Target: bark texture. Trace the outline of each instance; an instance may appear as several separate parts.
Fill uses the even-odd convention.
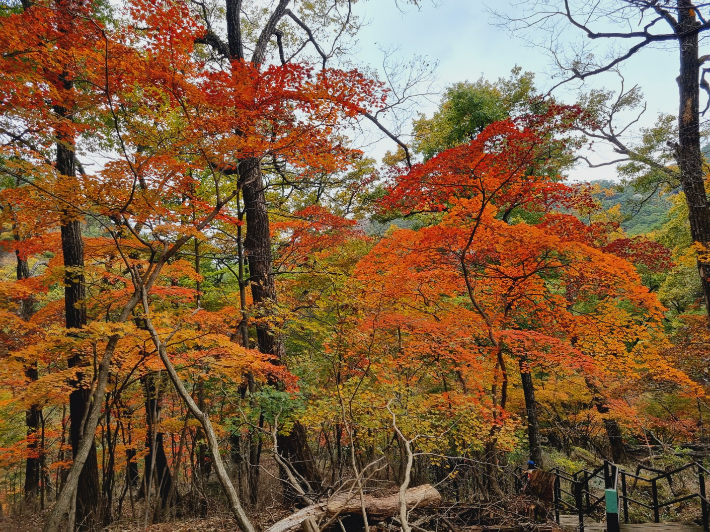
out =
[[[304,508],[271,526],[266,532],[291,532],[299,529],[304,522],[350,514],[358,514],[362,512],[363,503],[368,516],[379,517],[387,517],[395,515],[400,511],[400,494],[396,493],[385,497],[375,497],[366,495],[362,501],[359,493],[355,492],[337,495],[324,502]],[[439,505],[442,499],[440,493],[432,486],[428,484],[406,490],[404,498],[407,509],[432,507]]]
[[[149,374],[144,379],[146,416],[147,424],[147,446],[148,452],[144,460],[145,467],[144,472],[146,496],[151,492],[150,486],[152,482],[153,488],[158,497],[157,506],[154,516],[159,518],[170,503],[170,497],[173,481],[164,447],[164,434],[158,430],[159,419],[161,407],[158,388],[161,384],[154,374]]]
[[[246,232],[244,242],[244,250],[248,263],[250,287],[254,304],[260,308],[260,314],[265,317],[272,313],[272,305],[276,303],[276,292],[271,245],[270,224],[260,160],[251,158],[240,163],[240,182],[242,189],[246,222]],[[258,347],[261,352],[276,355],[280,360],[283,356],[283,344],[273,331],[266,320],[259,320],[256,324]]]
[[[77,213],[68,209],[63,212],[61,231],[61,239],[65,272],[65,325],[67,329],[82,329],[87,323],[84,301],[86,296],[83,270],[84,266],[84,247],[80,223]],[[99,511],[100,491],[95,442],[91,448],[81,473],[76,496],[76,526],[78,530],[91,530],[100,525]],[[70,412],[70,437],[73,457],[76,458],[82,433],[82,428],[90,399],[90,389],[82,384],[83,372],[78,371],[74,389],[69,396]],[[59,138],[57,145],[57,170],[65,179],[76,180],[76,167],[73,146],[69,139]],[[81,368],[87,364],[78,354],[68,359],[69,367]],[[63,110],[58,111],[63,115]]]
[[[42,450],[39,445],[38,436],[41,420],[41,408],[33,404],[25,413],[28,455],[26,460],[24,489],[25,493],[25,501],[30,504],[34,503],[40,491],[41,467],[41,459],[40,454]],[[17,280],[29,279],[30,275],[29,263],[22,258],[20,252],[16,249],[16,276]],[[31,318],[33,311],[33,299],[29,297],[21,301],[19,311],[21,318],[26,321]],[[36,381],[38,377],[37,363],[30,363],[25,368],[25,375],[30,382]],[[20,240],[19,234],[15,230],[15,240]]]
[[[539,421],[533,380],[529,367],[526,367],[524,361],[520,360],[520,365],[522,385],[525,401],[526,413],[528,424],[528,432],[530,456],[530,460],[534,461],[537,467],[542,467],[542,448],[540,436]]]
[[[249,158],[239,162],[239,182],[242,192],[246,222],[246,232],[244,242],[244,252],[247,259],[249,279],[253,302],[262,318],[255,323],[259,352],[274,355],[279,361],[283,360],[285,353],[283,341],[275,334],[268,318],[272,315],[277,301],[273,264],[269,214],[265,193],[265,187],[260,160],[256,158]],[[283,456],[289,459],[300,474],[309,482],[320,483],[321,477],[316,467],[312,453],[304,436],[306,430],[297,422],[290,434],[279,436],[278,444]],[[240,18],[241,0],[227,0],[226,6],[228,37],[228,46],[232,60],[244,60]],[[257,41],[251,60],[255,64],[261,64],[265,59],[268,43],[278,23],[285,14],[290,0],[280,0],[269,17]]]
[[[678,0],[678,23],[675,32],[679,35],[680,73],[678,78],[679,94],[679,140],[676,152],[676,156],[680,171],[680,180],[689,210],[688,215],[691,234],[694,241],[706,247],[710,244],[710,212],[705,186],[703,166],[704,158],[701,151],[700,134],[700,89],[699,85],[700,71],[699,48],[698,44],[699,36],[697,30],[702,23],[696,18],[692,0]],[[707,313],[710,318],[710,263],[700,254],[697,261]]]

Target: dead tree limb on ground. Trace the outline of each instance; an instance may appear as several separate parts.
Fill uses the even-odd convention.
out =
[[[356,492],[351,493],[339,494],[326,501],[304,508],[272,525],[266,532],[293,532],[299,530],[304,522],[311,520],[316,521],[323,518],[327,518],[339,515],[360,514],[362,509],[360,495]],[[384,497],[364,496],[364,505],[369,516],[383,518],[398,514],[400,507],[400,495],[398,492]],[[436,506],[441,502],[441,494],[432,486],[428,484],[406,490],[405,499],[407,508],[411,509],[415,507],[420,508]]]

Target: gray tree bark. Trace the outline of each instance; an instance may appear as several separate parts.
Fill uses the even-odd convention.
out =
[[[86,310],[84,302],[86,295],[84,269],[84,246],[78,213],[69,208],[65,208],[61,222],[61,240],[65,272],[65,328],[79,330],[87,324]],[[78,530],[93,530],[100,525],[100,491],[95,442],[91,447],[79,480],[76,503],[76,526]],[[82,433],[82,424],[87,413],[90,391],[82,381],[84,374],[79,370],[74,384],[76,388],[70,394],[69,400],[70,410],[70,437],[73,458],[76,458]],[[71,181],[76,180],[76,164],[73,138],[60,137],[57,142],[56,161],[57,170],[63,179]],[[79,354],[69,357],[68,363],[69,367],[80,367],[89,365]],[[68,110],[57,107],[57,115],[64,117],[70,116]],[[65,88],[71,88],[71,82],[64,81]]]
[[[703,167],[704,159],[701,151],[700,136],[700,80],[699,35],[697,31],[701,25],[695,14],[694,3],[690,0],[678,0],[678,21],[674,31],[679,35],[678,39],[680,58],[680,73],[678,78],[679,94],[679,136],[676,156],[680,170],[680,178],[688,209],[688,216],[692,239],[707,248],[710,244],[710,211],[706,192]],[[698,257],[698,269],[702,285],[707,314],[710,319],[710,263],[701,253]]]

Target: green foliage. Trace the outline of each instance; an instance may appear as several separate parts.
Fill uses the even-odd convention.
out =
[[[474,83],[466,81],[457,83],[449,87],[445,92],[437,112],[430,119],[421,114],[414,122],[414,150],[426,160],[447,149],[472,140],[487,126],[496,121],[520,114],[527,109],[530,101],[535,95],[534,74],[522,71],[521,67],[514,67],[508,80],[501,78],[493,83],[481,78]]]
[[[619,205],[622,218],[621,226],[629,236],[634,236],[649,233],[663,224],[672,205],[671,196],[665,195],[656,190],[643,193],[631,185],[621,185],[605,179],[591,182],[601,190],[595,194],[605,212]]]
[[[23,8],[21,0],[4,0],[0,2],[0,17],[7,16],[21,12]]]
[[[676,267],[665,277],[659,291],[659,296],[662,302],[671,310],[673,315],[680,314],[697,306],[698,302],[702,300],[702,287],[698,276],[695,252],[692,246],[692,240],[688,223],[688,208],[683,196],[679,194],[671,198],[672,205],[661,228],[654,235],[656,240],[672,250]]]
[[[292,423],[298,415],[303,413],[305,406],[303,397],[299,394],[290,393],[278,390],[272,387],[264,387],[252,395],[252,396],[259,410],[269,424],[273,425],[278,417],[278,423],[280,430],[289,431]]]
[[[625,182],[631,184],[641,193],[653,193],[661,189],[672,190],[680,186],[679,174],[675,167],[674,148],[678,134],[676,117],[660,113],[653,127],[641,129],[641,142],[634,147],[629,162],[621,165],[617,169],[619,174]]]

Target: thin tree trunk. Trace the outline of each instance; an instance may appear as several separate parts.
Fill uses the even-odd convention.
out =
[[[180,496],[177,490],[177,481],[181,465],[183,452],[186,444],[186,439],[189,422],[190,413],[188,409],[186,413],[183,427],[181,433],[177,452],[174,463],[175,478],[174,478],[168,493],[168,500],[167,507],[168,511],[167,516],[168,520],[172,516],[172,512],[174,508],[179,501]]]
[[[537,405],[535,398],[535,392],[534,385],[530,368],[525,365],[525,361],[519,360],[522,384],[525,401],[527,421],[528,421],[528,433],[530,456],[530,460],[534,461],[538,467],[542,467],[542,452]]]
[[[29,504],[34,505],[39,494],[41,477],[41,454],[43,450],[38,441],[38,431],[40,427],[41,415],[41,408],[33,403],[25,413],[28,455],[26,459],[24,488],[25,494],[25,501]],[[20,250],[16,250],[17,265],[16,270],[18,280],[28,279],[30,275],[28,262],[21,258]],[[25,321],[29,320],[33,312],[33,298],[22,299],[20,306],[20,315]],[[32,362],[25,367],[25,375],[30,382],[38,380],[38,371],[36,362]],[[15,237],[19,241],[19,236],[16,232]]]
[[[626,452],[621,428],[616,420],[612,418],[605,417],[603,421],[608,440],[611,453],[610,459],[615,463],[622,463],[626,461]],[[602,398],[597,396],[595,399],[595,407],[600,414],[608,414],[610,409]]]
[[[115,466],[116,458],[116,447],[118,442],[118,438],[120,425],[120,418],[116,418],[116,426],[115,431],[111,431],[111,419],[110,415],[111,411],[110,396],[107,394],[105,399],[106,419],[105,423],[106,427],[106,435],[104,456],[108,458],[104,471],[104,478],[102,487],[103,501],[103,524],[105,527],[111,524],[113,517],[114,495],[116,480]]]
[[[25,489],[25,501],[30,504],[34,505],[40,492],[41,470],[41,457],[43,450],[39,437],[38,439],[41,420],[41,408],[34,404],[25,412],[27,439],[27,445],[28,455],[26,459],[24,491]],[[38,377],[38,373],[36,363],[26,367],[25,374],[30,382],[36,381]]]
[[[252,431],[249,435],[249,452],[247,468],[248,475],[249,497],[250,503],[255,507],[258,502],[260,474],[261,469],[260,465],[260,461],[263,445],[262,439],[258,431]],[[259,418],[259,429],[263,429],[264,421],[264,417],[262,413]]]
[[[167,354],[165,345],[160,339],[148,315],[149,309],[146,292],[143,292],[143,307],[146,314],[145,321],[152,338],[153,342],[173,384],[193,416],[199,421],[205,433],[210,450],[212,454],[216,474],[223,488],[234,516],[243,532],[256,532],[242,506],[237,493],[230,479],[221,457],[218,440],[210,419],[206,413],[201,411],[181,380]]]
[[[164,448],[164,434],[157,429],[159,421],[161,407],[158,388],[162,384],[155,374],[148,374],[143,380],[145,395],[145,405],[147,425],[147,445],[148,453],[145,458],[145,471],[144,475],[146,490],[145,496],[147,500],[150,489],[151,480],[155,474],[157,481],[156,491],[157,495],[156,508],[154,515],[158,519],[169,503],[169,497],[172,486],[172,478]]]
[[[40,488],[42,447],[38,446],[37,433],[40,427],[41,409],[33,403],[25,413],[27,441],[27,456],[26,460],[24,489],[25,493],[25,502],[31,505],[35,504]],[[13,226],[14,240],[18,245],[15,250],[16,260],[16,279],[20,281],[30,278],[30,271],[28,262],[23,256],[19,247],[21,241],[20,228],[15,219]],[[29,321],[33,314],[34,298],[30,296],[21,300],[19,306],[19,315],[25,321]],[[38,371],[36,361],[31,361],[25,367],[25,375],[30,383],[38,380]],[[20,186],[19,178],[15,186]],[[12,208],[10,204],[9,208],[12,215]]]
[[[238,266],[240,303],[241,319],[239,325],[239,329],[241,337],[242,346],[249,349],[250,345],[248,328],[249,326],[248,321],[247,308],[246,289],[247,283],[245,279],[245,263],[244,248],[242,234],[242,225],[240,224],[237,228],[238,262]],[[239,196],[237,198],[238,222],[242,222],[244,215],[240,205]],[[249,377],[251,386],[253,378]]]
[[[130,447],[125,450],[127,465],[126,476],[126,481],[130,486],[134,488],[138,486],[140,481],[139,474],[138,464],[136,458],[137,453],[135,448]]]
[[[197,435],[197,469],[199,474],[200,482],[203,492],[210,475],[211,468],[208,455],[208,450],[202,430],[198,428]],[[204,384],[204,380],[201,378],[197,384],[197,398],[198,406],[201,411],[208,413],[206,406]]]
[[[626,453],[621,428],[615,419],[606,418],[604,421],[605,428],[610,445],[612,456],[612,460],[616,463],[624,463],[626,460]]]

